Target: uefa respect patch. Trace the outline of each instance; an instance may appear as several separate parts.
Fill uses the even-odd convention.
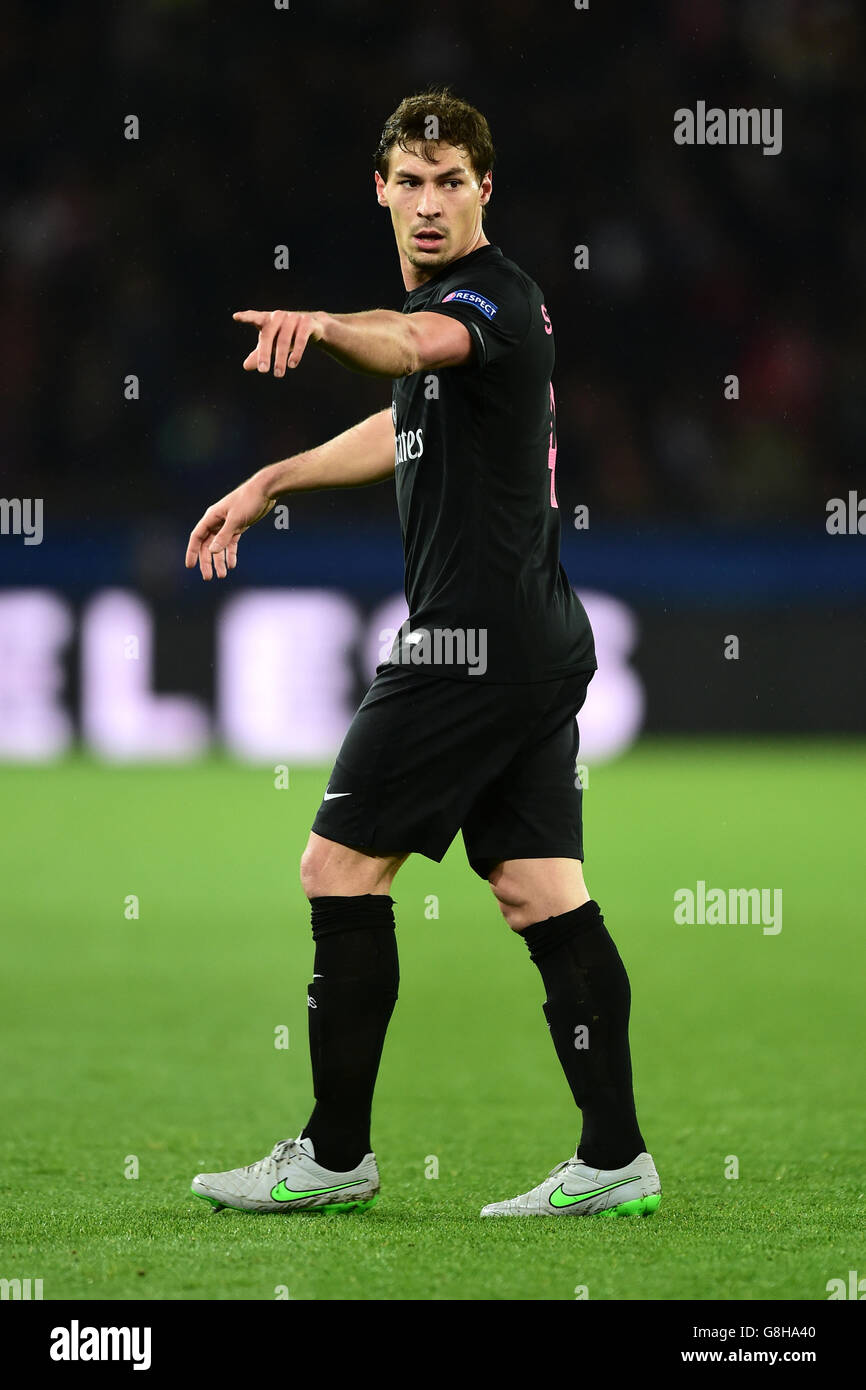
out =
[[[484,296],[477,292],[466,289],[461,289],[451,292],[445,296],[441,302],[458,301],[468,303],[479,309],[488,319],[492,319],[498,311],[498,306]]]

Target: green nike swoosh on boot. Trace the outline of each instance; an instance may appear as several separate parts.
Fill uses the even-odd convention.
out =
[[[550,1194],[549,1201],[551,1205],[558,1208],[570,1206],[582,1201],[601,1195],[606,1192],[635,1181],[635,1177],[629,1177],[592,1191],[575,1195],[566,1194],[561,1186]]]
[[[365,1179],[359,1179],[329,1187],[320,1189],[293,1191],[286,1189],[284,1179],[271,1190],[271,1198],[276,1201],[291,1201],[325,1194],[351,1187],[364,1184]]]

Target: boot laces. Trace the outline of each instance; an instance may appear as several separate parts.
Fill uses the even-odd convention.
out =
[[[255,1163],[248,1166],[245,1171],[255,1176],[270,1175],[275,1173],[279,1164],[288,1160],[303,1152],[300,1148],[298,1139],[286,1139],[277,1143],[270,1154]]]

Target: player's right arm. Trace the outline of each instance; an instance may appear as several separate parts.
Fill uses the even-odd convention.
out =
[[[185,562],[187,569],[199,565],[203,579],[211,580],[215,569],[217,577],[225,578],[228,570],[236,567],[238,542],[244,531],[271,511],[278,497],[294,492],[361,486],[385,480],[395,473],[395,439],[392,415],[388,407],[317,447],[263,468],[225,497],[210,506],[190,535]]]

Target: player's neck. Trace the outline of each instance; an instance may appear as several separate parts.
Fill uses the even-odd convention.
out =
[[[402,252],[399,253],[400,265],[406,291],[410,292],[424,284],[450,266],[477,250],[490,244],[480,229],[477,238],[458,255],[450,261],[429,270],[419,268],[411,264]]]

